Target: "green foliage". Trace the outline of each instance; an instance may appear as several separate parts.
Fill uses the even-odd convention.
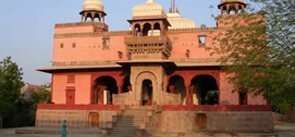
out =
[[[274,107],[280,112],[284,113],[289,111],[295,100],[295,8],[295,4],[294,0],[252,0],[263,7],[262,9],[253,13],[238,15],[232,15],[231,19],[243,19],[248,25],[235,24],[232,28],[228,28],[225,33],[221,33],[214,39],[220,42],[220,45],[215,44],[211,49],[213,53],[221,55],[220,61],[230,73],[236,74],[228,80],[235,85],[236,91],[250,92],[256,95],[262,95],[267,98]]]
[[[16,100],[20,95],[20,90],[23,85],[22,78],[22,74],[21,70],[16,63],[12,62],[11,57],[7,57],[2,61],[0,63],[0,99],[4,101],[10,102],[12,103],[16,101]]]
[[[42,89],[36,91],[32,93],[31,98],[31,100],[35,106],[33,107],[36,108],[36,105],[39,103],[50,103],[51,99],[51,95],[50,90],[49,92],[46,88],[42,88]]]
[[[16,118],[14,117],[17,113],[18,108],[17,107],[17,102],[20,96],[20,92],[21,88],[23,85],[22,78],[22,74],[21,70],[16,63],[12,62],[11,58],[7,57],[0,62],[0,112],[0,116],[4,117],[3,118],[3,122],[4,126],[13,126],[13,122]]]
[[[21,89],[24,85],[22,81],[22,74],[21,70],[16,63],[12,62],[11,58],[7,57],[0,62],[0,117],[3,117],[3,127],[13,127],[26,126],[30,126],[34,125],[36,109],[37,103],[42,102],[47,104],[50,100],[50,92],[46,90],[46,86],[38,91],[33,92],[30,99],[24,99],[20,93]]]

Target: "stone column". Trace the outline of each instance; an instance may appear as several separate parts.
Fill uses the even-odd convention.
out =
[[[118,90],[118,94],[122,94],[123,83],[123,79],[120,77],[118,77],[117,80]]]
[[[186,102],[185,100],[186,103],[184,104],[189,105],[190,103],[190,96],[189,98],[190,94],[189,92],[190,88],[189,84],[185,84],[186,92]]]
[[[192,105],[193,104],[193,100],[192,96],[193,94],[192,90],[192,86],[189,84],[185,84],[186,90],[186,105]]]

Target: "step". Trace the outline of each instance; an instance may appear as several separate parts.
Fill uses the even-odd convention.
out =
[[[118,120],[113,129],[111,130],[110,135],[109,137],[135,137],[136,133],[136,130],[139,129],[140,125],[141,125],[146,123],[146,119],[148,115],[149,114],[147,113],[152,111],[150,107],[146,107],[148,108],[140,109],[142,108],[134,109],[128,109],[124,110],[118,118]]]

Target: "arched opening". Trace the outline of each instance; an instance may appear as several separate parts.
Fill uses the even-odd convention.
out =
[[[100,18],[99,14],[95,14],[94,19],[95,22],[101,22],[101,18]]]
[[[227,11],[227,10],[226,6],[223,6],[222,8],[222,12],[225,14],[229,13]]]
[[[92,21],[92,17],[91,13],[88,13],[86,17],[86,22]]]
[[[95,112],[91,112],[90,114],[89,112],[89,119],[88,124],[89,122],[89,127],[94,128],[99,128],[99,113]]]
[[[202,105],[211,105],[218,104],[219,100],[219,93],[217,83],[214,77],[213,77],[209,75],[199,75],[195,77],[194,77],[191,82],[191,86],[192,86],[195,92],[193,93],[197,94],[193,97],[198,101],[193,101],[197,103],[195,104]]]
[[[161,28],[159,23],[156,23],[155,22],[154,27],[152,34],[153,32],[152,36],[160,36],[161,34]]]
[[[122,88],[122,92],[125,93],[132,91],[132,87],[130,81],[130,76],[126,76],[124,79],[123,87]]]
[[[118,94],[118,89],[116,80],[112,77],[107,76],[103,76],[98,78],[95,80],[94,88],[93,86],[94,90],[93,100],[94,104],[112,104],[112,94]]]
[[[160,30],[161,28],[160,29],[160,24],[159,23],[155,23],[154,26],[154,30]]]
[[[178,75],[174,75],[176,76],[172,76],[169,80],[169,82],[167,90],[170,94],[171,93],[181,94],[181,101],[183,105],[185,102],[186,95],[186,91],[183,77],[182,77]]]
[[[234,5],[231,5],[229,9],[229,14],[234,15],[232,14],[236,14],[236,9]]]
[[[142,83],[142,105],[145,106],[150,106],[152,103],[153,90],[152,81],[150,80],[144,80]]]
[[[148,36],[148,33],[151,29],[151,25],[149,23],[145,23],[147,24],[144,24],[143,31],[143,36]]]
[[[134,28],[135,30],[135,35],[137,36],[141,36],[142,35],[141,32],[141,28],[139,24],[135,24]]]

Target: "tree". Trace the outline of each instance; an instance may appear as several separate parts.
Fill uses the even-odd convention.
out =
[[[44,86],[43,88],[32,93],[31,97],[31,101],[35,102],[33,103],[37,105],[39,103],[50,103],[51,99],[51,95],[50,91],[45,88]]]
[[[279,111],[283,113],[288,112],[294,103],[295,97],[295,17],[295,4],[294,0],[253,0],[253,2],[263,7],[258,10],[252,10],[242,14],[229,16],[234,20],[241,19],[248,25],[242,24],[235,24],[225,32],[218,35],[214,38],[221,44],[214,44],[211,49],[213,54],[219,54],[221,63],[229,73],[234,73],[228,80],[235,85],[235,91],[242,92],[249,92],[258,95],[262,95]]]
[[[12,126],[13,121],[15,116],[17,112],[17,108],[16,103],[20,96],[20,92],[21,88],[23,85],[22,78],[22,74],[21,70],[16,63],[12,62],[11,57],[7,57],[0,62],[0,112],[0,116],[3,117],[3,122],[4,126]]]

